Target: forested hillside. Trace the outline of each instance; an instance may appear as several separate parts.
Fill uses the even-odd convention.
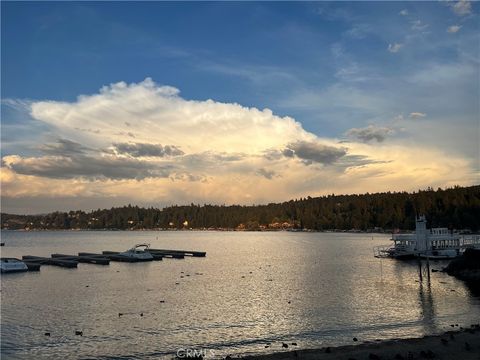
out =
[[[480,186],[441,189],[429,189],[412,193],[403,192],[397,193],[393,192],[357,195],[330,195],[321,197],[292,200],[284,203],[253,206],[235,206],[201,205],[173,206],[162,209],[129,206],[87,212],[81,211],[57,212],[45,215],[20,215],[2,214],[1,225],[2,229],[135,229],[210,229],[265,230],[271,229],[350,230],[371,230],[414,229],[415,214],[426,214],[430,227],[438,226],[476,231],[480,230]]]

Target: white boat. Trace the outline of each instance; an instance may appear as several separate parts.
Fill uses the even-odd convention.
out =
[[[418,257],[436,259],[450,259],[461,255],[465,248],[471,247],[475,248],[480,247],[480,236],[463,236],[458,233],[445,228],[437,228],[427,229],[427,222],[425,216],[419,216],[416,220],[416,228],[415,233],[409,234],[393,234],[391,239],[394,243],[393,247],[390,245],[378,246],[374,248],[374,253],[375,257],[391,257],[399,259],[405,259]]]
[[[135,259],[138,261],[149,261],[155,259],[152,255],[148,250],[150,246],[149,244],[138,244],[126,251],[118,254],[118,255],[130,258]]]
[[[1,273],[20,272],[28,271],[28,268],[26,264],[22,261],[18,259],[14,258],[1,258],[0,261],[0,269]]]

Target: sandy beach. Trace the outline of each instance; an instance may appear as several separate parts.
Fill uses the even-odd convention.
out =
[[[477,325],[469,329],[457,331],[450,331],[440,335],[425,336],[421,338],[404,339],[367,343],[361,343],[357,345],[353,345],[304,350],[295,350],[264,355],[243,357],[245,359],[274,360],[288,360],[292,359],[319,360],[327,359],[344,360],[385,360],[389,359],[396,360],[406,359],[410,360],[417,359],[445,359],[468,360],[480,360],[480,327]],[[288,343],[290,349],[295,347]]]

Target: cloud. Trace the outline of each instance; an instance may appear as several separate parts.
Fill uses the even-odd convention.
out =
[[[345,133],[346,136],[357,139],[363,142],[370,142],[374,140],[378,142],[382,142],[390,135],[394,133],[393,129],[386,127],[377,127],[373,125],[369,125],[368,127],[362,128],[353,128],[349,130]]]
[[[270,180],[276,175],[275,171],[268,170],[264,168],[261,168],[256,171],[256,173],[257,175],[265,177],[265,178]]]
[[[113,146],[114,151],[118,154],[124,155],[128,155],[134,157],[156,157],[175,156],[179,156],[185,153],[174,145],[167,145],[163,146],[160,144],[134,143],[114,143]]]
[[[447,32],[450,33],[456,33],[460,30],[462,26],[456,25],[452,25],[447,28]]]
[[[409,13],[407,9],[404,9],[400,11],[399,14],[403,16],[407,16]]]
[[[387,48],[389,52],[393,53],[397,53],[404,45],[405,44],[397,43],[390,44],[392,43],[390,43]]]
[[[347,153],[346,149],[325,145],[321,143],[312,141],[299,141],[289,144],[283,151],[284,156],[289,157],[296,157],[302,160],[305,164],[309,165],[313,163],[318,163],[326,165],[332,164],[342,157],[346,155]]]
[[[427,29],[429,25],[424,23],[420,20],[415,20],[411,22],[413,23],[412,24],[411,29],[414,30],[421,31]]]
[[[169,178],[173,181],[179,180],[182,181],[195,182],[200,181],[204,182],[208,181],[206,177],[202,175],[197,175],[189,173],[177,173],[173,175]]]
[[[409,118],[416,119],[423,118],[427,116],[427,114],[426,113],[418,112],[412,112],[409,114]]]
[[[150,144],[173,144],[186,153],[195,153],[210,150],[218,152],[254,153],[267,148],[276,148],[295,139],[308,140],[316,137],[305,131],[300,124],[290,117],[281,117],[273,114],[271,110],[244,107],[235,103],[222,103],[211,100],[201,101],[185,100],[179,96],[179,90],[168,86],[159,86],[148,78],[141,82],[128,85],[122,82],[103,87],[99,94],[80,96],[76,102],[38,101],[31,104],[31,116],[37,120],[48,124],[63,137],[75,140],[87,146],[97,148],[107,148],[112,144],[131,143],[131,134],[135,135],[135,143]],[[84,132],[79,133],[76,128],[96,129],[100,133]]]
[[[48,143],[41,146],[39,148],[42,152],[48,154],[53,155],[57,155],[61,156],[66,155],[83,154],[87,151],[91,150],[91,149],[80,144],[76,142],[66,139],[59,139],[53,143]]]
[[[151,177],[168,177],[172,171],[169,166],[154,166],[150,163],[133,159],[125,158],[120,158],[113,156],[104,156],[98,157],[81,155],[63,156],[52,156],[30,157],[25,158],[15,155],[2,157],[3,163],[10,169],[19,174],[37,176],[56,179],[69,179],[82,178],[90,180],[119,179],[134,179],[139,180]]]
[[[473,11],[471,9],[471,5],[470,1],[462,0],[458,1],[456,1],[448,3],[449,5],[452,9],[455,14],[459,16],[464,16],[469,14]]]
[[[276,115],[270,110],[211,100],[197,101],[182,98],[178,89],[155,84],[151,79],[134,84],[118,83],[102,88],[98,93],[80,96],[73,102],[32,101],[25,105],[35,122],[49,127],[47,139],[31,139],[2,158],[2,198],[8,206],[5,211],[15,208],[16,204],[29,204],[27,212],[42,212],[53,203],[60,211],[87,204],[97,208],[101,198],[103,207],[132,203],[148,206],[161,206],[197,202],[237,204],[266,203],[300,197],[336,193],[412,190],[427,186],[439,186],[468,184],[475,181],[469,161],[450,152],[446,156],[443,149],[436,150],[424,141],[416,145],[401,145],[402,137],[392,137],[388,144],[384,140],[394,129],[369,126],[365,129],[351,129],[351,140],[339,145],[339,139],[320,136],[307,131],[294,118]],[[315,104],[326,111],[332,106],[347,109],[351,114],[361,116],[373,109],[387,108],[381,97],[347,87],[331,87],[329,91],[314,95],[306,104],[296,101],[301,106]],[[415,170],[424,168],[426,162],[430,170]],[[134,141],[128,133],[136,135]]]

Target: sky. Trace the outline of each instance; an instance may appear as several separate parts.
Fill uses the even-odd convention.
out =
[[[330,194],[349,194],[474,185],[480,183],[480,118],[479,114],[480,4],[466,1],[412,2],[1,2],[1,212],[30,214],[79,209],[86,210],[131,204],[160,207],[176,204],[262,204]]]

